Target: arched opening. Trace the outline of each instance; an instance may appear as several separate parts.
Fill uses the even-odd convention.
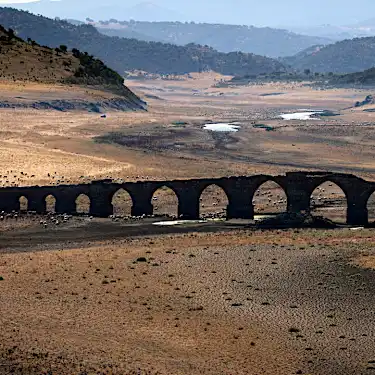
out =
[[[321,216],[337,223],[346,223],[347,219],[347,200],[345,194],[341,188],[336,184],[332,182],[327,181],[316,188],[313,192],[310,199],[310,211],[312,215],[317,216]]]
[[[26,212],[28,209],[28,200],[25,196],[21,196],[19,199],[20,209],[21,212]]]
[[[56,211],[56,199],[53,195],[49,195],[45,198],[46,206],[46,212],[55,213]]]
[[[168,186],[164,186],[155,191],[152,198],[153,211],[154,215],[171,218],[172,219],[176,219],[178,216],[178,209],[179,203],[178,198],[176,194],[172,189],[167,187]]]
[[[113,214],[119,216],[131,216],[131,211],[133,203],[130,195],[126,190],[122,189],[119,189],[114,195],[112,199],[113,210]]]
[[[254,216],[261,216],[276,215],[287,212],[287,197],[285,192],[280,185],[273,181],[267,181],[260,186],[256,191],[253,197]]]
[[[83,194],[80,194],[76,199],[76,212],[80,214],[89,214],[90,210],[90,199],[87,195]]]
[[[368,222],[374,224],[375,222],[375,191],[370,197],[367,203],[368,217]]]
[[[202,192],[200,198],[200,205],[199,207],[200,217],[206,219],[217,219],[226,218],[227,214],[228,198],[224,190],[220,187],[216,185],[208,185]]]

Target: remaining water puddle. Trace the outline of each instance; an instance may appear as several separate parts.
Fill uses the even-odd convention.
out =
[[[311,116],[325,112],[323,111],[316,111],[312,112],[299,112],[286,114],[282,114],[279,116],[285,120],[301,120],[305,121],[310,120],[317,120],[318,118]]]
[[[160,226],[174,226],[185,225],[194,224],[215,223],[220,223],[228,221],[224,218],[217,218],[215,219],[210,219],[188,220],[176,220],[164,221],[154,222],[153,225]],[[276,215],[255,215],[254,217],[254,221],[258,222],[264,220],[264,219],[273,217]],[[237,221],[248,223],[253,221],[249,219],[248,219],[238,219]]]
[[[301,120],[305,121],[310,120],[317,120],[321,117],[326,117],[339,116],[339,113],[329,110],[317,110],[313,111],[306,109],[301,109],[299,112],[282,114],[279,116],[285,120]]]
[[[205,223],[208,221],[204,220],[176,220],[172,221],[165,221],[157,222],[153,223],[153,225],[160,226],[174,226],[178,225],[195,224]]]
[[[240,129],[241,128],[240,123],[236,122],[232,122],[234,123],[221,123],[205,124],[203,128],[205,130],[221,132],[238,132]]]

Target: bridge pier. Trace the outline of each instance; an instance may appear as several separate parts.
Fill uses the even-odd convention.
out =
[[[253,200],[257,189],[268,179],[262,176],[255,176],[249,179],[245,178],[231,180],[227,185],[227,192],[229,203],[227,207],[227,219],[242,219],[253,220],[255,215],[254,208]]]
[[[347,209],[347,224],[355,226],[364,226],[368,225],[368,211],[367,207],[358,207],[354,205],[350,205]]]
[[[301,189],[291,189],[289,188],[286,193],[287,193],[287,200],[288,204],[287,208],[287,212],[292,213],[310,212],[310,195],[305,191]]]
[[[113,214],[113,207],[112,203],[102,198],[98,199],[94,199],[94,196],[91,201],[90,208],[90,215],[98,217],[108,217]]]
[[[130,186],[124,186],[124,188],[131,196],[133,204],[132,203],[131,214],[133,216],[137,216],[137,217],[145,215],[148,216],[152,216],[154,207],[151,202],[155,189],[157,189],[153,182],[147,182],[145,183],[140,183],[130,184]]]
[[[72,215],[76,213],[76,204],[75,200],[77,195],[72,192],[59,192],[56,196],[55,212],[58,214],[67,214]]]
[[[0,211],[3,211],[9,213],[13,211],[19,211],[20,209],[20,200],[19,202],[20,195],[17,193],[7,192],[5,192],[1,194],[0,199]]]
[[[367,206],[368,200],[371,195],[371,190],[367,189],[367,186],[357,186],[353,185],[349,191],[347,202],[347,224],[357,226],[355,225],[364,226],[368,225],[368,211]]]
[[[227,219],[244,219],[253,220],[254,218],[254,205],[252,204],[241,204],[241,202],[237,202],[235,203],[230,203],[227,207]]]
[[[113,207],[111,199],[111,195],[112,191],[111,187],[105,186],[107,185],[102,186],[98,184],[91,185],[89,194],[90,198],[90,212],[89,210],[90,215],[98,217],[108,217],[113,214]]]
[[[199,201],[200,197],[197,191],[193,186],[191,191],[186,189],[182,192],[181,190],[179,193],[178,218],[185,220],[199,220],[200,216],[200,206]]]
[[[153,213],[154,206],[148,201],[144,201],[136,200],[133,205],[131,209],[131,212],[132,216],[144,216],[142,215],[151,216]]]
[[[28,211],[36,212],[36,213],[40,214],[44,214],[46,211],[46,202],[43,196],[41,195],[35,195],[33,194],[28,197]]]
[[[194,204],[184,203],[184,202],[178,205],[178,216],[180,219],[187,220],[199,220],[200,216],[199,203],[198,204],[192,203]]]

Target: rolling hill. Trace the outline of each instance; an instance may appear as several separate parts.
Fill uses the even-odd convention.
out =
[[[6,27],[14,29],[16,34],[23,38],[30,38],[44,45],[53,46],[63,44],[71,48],[75,47],[91,54],[102,60],[112,68],[121,74],[133,70],[141,70],[153,73],[166,74],[182,74],[209,70],[228,75],[253,74],[266,73],[285,69],[281,63],[273,59],[257,55],[238,52],[226,53],[221,53],[207,46],[194,45],[180,46],[156,42],[149,42],[103,35],[91,25],[74,25],[65,21],[55,20],[10,8],[0,8],[0,23]]]
[[[335,76],[330,79],[329,84],[337,86],[340,85],[347,86],[345,85],[356,86],[375,86],[375,68],[371,68],[361,72],[359,72]]]
[[[99,27],[95,26],[99,32],[105,35],[112,37],[117,37],[131,39],[136,39],[141,41],[166,43],[166,42],[155,37],[143,34],[127,28],[118,28],[114,25],[108,21],[106,22],[100,23]]]
[[[179,45],[185,45],[190,43],[194,43],[202,45],[207,45],[222,52],[228,52],[239,51],[257,54],[275,58],[285,56],[293,55],[307,48],[317,44],[327,44],[331,42],[329,38],[315,37],[295,34],[286,30],[276,29],[266,27],[262,28],[250,26],[198,23],[190,22],[155,22],[125,21],[109,20],[112,22],[104,21],[94,23],[98,30],[107,35],[124,37],[132,33],[136,33],[138,38],[144,40],[156,40]]]
[[[145,103],[124,85],[124,79],[117,73],[108,67],[101,61],[88,54],[75,49],[68,51],[66,46],[62,45],[53,49],[46,46],[41,46],[32,39],[25,41],[15,35],[12,29],[8,30],[0,25],[0,78],[2,81],[47,83],[52,84],[56,83],[61,84],[78,85],[109,92],[121,98],[123,106],[129,109],[143,109]]]
[[[375,66],[375,37],[368,37],[364,38],[358,38],[341,41],[327,46],[318,48],[311,51],[306,51],[298,56],[282,60],[291,64],[293,68],[300,70],[309,69],[313,72],[318,72],[323,73],[327,72],[340,73],[353,73],[371,68]]]

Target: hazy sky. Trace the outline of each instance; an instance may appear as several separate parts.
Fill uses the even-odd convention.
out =
[[[183,1],[169,0],[152,0],[153,4],[160,6],[179,13],[182,20],[187,20],[244,24],[261,26],[300,25],[300,26],[329,24],[338,25],[353,24],[375,16],[375,0],[358,0],[354,1],[344,0],[266,0],[262,1],[256,0],[187,0]],[[90,9],[105,7],[107,15],[108,9],[113,7],[113,17],[121,20],[122,11],[143,1],[141,0],[64,0],[51,2],[51,0],[40,0],[49,4],[39,4],[38,10],[48,16],[58,16],[81,17],[84,12],[90,13]],[[16,2],[22,2],[22,0],[0,0],[0,4],[7,4],[11,1]],[[50,14],[56,12],[60,14]],[[100,17],[100,11],[97,16]]]

